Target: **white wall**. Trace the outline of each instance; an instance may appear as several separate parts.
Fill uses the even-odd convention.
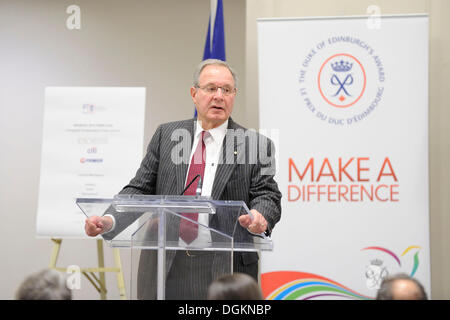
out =
[[[147,88],[147,97],[145,131],[145,144],[149,141],[157,125],[163,122],[192,117],[194,108],[189,93],[193,71],[202,58],[210,7],[210,0],[191,0],[187,1],[169,0],[77,0],[0,0],[0,215],[0,257],[0,299],[11,299],[18,285],[27,275],[48,266],[53,245],[49,239],[35,239],[35,232],[40,163],[44,97],[44,87],[49,86],[143,86]],[[238,0],[224,0],[227,53],[227,60],[234,66],[244,84],[245,16],[245,2]],[[97,262],[95,240],[64,240],[58,263],[60,267],[74,264],[83,267],[95,267]],[[75,3],[81,8],[81,30],[69,30],[65,27],[68,15],[65,8]],[[74,292],[75,299],[98,299],[98,294],[84,278],[81,289]],[[235,120],[245,125],[244,96],[240,93],[237,98],[234,113]],[[115,299],[119,297],[114,274],[108,274],[109,298]],[[105,248],[106,264],[112,266],[113,260],[110,248]],[[128,270],[129,251],[121,251],[124,268]]]

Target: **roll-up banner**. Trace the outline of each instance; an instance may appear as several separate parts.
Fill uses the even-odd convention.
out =
[[[430,296],[429,199],[428,150],[428,15],[406,15],[402,16],[381,16],[374,22],[372,17],[346,17],[287,19],[258,19],[259,96],[260,128],[270,132],[277,132],[277,181],[282,192],[282,219],[273,232],[274,251],[262,255],[261,278],[265,299],[374,299],[382,280],[389,275],[404,273],[419,279]]]

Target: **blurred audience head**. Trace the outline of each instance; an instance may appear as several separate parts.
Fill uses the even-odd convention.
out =
[[[255,279],[250,276],[246,274],[240,273],[235,273],[233,274],[223,275],[212,282],[210,286],[209,286],[207,298],[209,300],[263,300],[262,292],[258,284]]]
[[[427,295],[421,283],[417,280],[405,274],[397,274],[397,275],[386,277],[382,282],[376,298],[378,300],[428,300]]]
[[[46,269],[39,272],[32,274],[25,279],[19,287],[16,293],[16,300],[72,300],[72,292],[67,286],[65,276],[56,270],[50,269]]]

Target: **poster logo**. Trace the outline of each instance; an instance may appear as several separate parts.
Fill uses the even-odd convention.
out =
[[[82,112],[85,114],[93,114],[95,108],[93,104],[83,104],[82,107]]]
[[[335,36],[318,42],[303,56],[298,79],[299,85],[299,95],[301,107],[308,109],[313,117],[330,125],[345,126],[353,125],[369,118],[382,101],[384,95],[386,76],[382,58],[370,44],[362,39],[347,35]]]
[[[80,157],[80,163],[103,163],[103,159],[101,158],[86,158],[82,157],[81,159]]]
[[[368,289],[374,289],[378,290],[379,289],[384,278],[388,276],[388,271],[386,266],[383,266],[383,261],[378,259],[374,259],[376,260],[372,260],[370,265],[366,268],[365,276],[367,280],[366,279],[366,284]]]
[[[88,103],[86,103],[82,105],[82,113],[87,115],[91,115],[94,114],[98,112],[103,112],[107,110],[106,107],[92,104]]]
[[[97,152],[97,147],[91,147],[89,148],[85,151],[89,154],[96,154]]]
[[[346,108],[351,106],[358,102],[363,95],[366,87],[366,74],[363,66],[360,61],[351,55],[349,54],[343,53],[341,54],[336,54],[325,60],[320,69],[318,77],[318,88],[323,99],[331,106],[339,108]]]

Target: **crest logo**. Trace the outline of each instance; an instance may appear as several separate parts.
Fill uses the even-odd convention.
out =
[[[94,112],[94,105],[90,104],[83,104],[82,107],[82,112],[85,114],[93,114]]]
[[[103,112],[107,110],[107,108],[103,106],[96,105],[88,103],[86,103],[82,105],[82,113],[85,114],[90,114],[90,115],[94,114],[98,112]]]
[[[299,89],[299,100],[305,109],[317,119],[331,125],[344,126],[353,125],[364,120],[369,117],[383,100],[385,87],[386,75],[382,59],[376,50],[367,42],[363,39],[347,35],[333,36],[318,42],[305,52],[298,75]]]
[[[318,76],[318,87],[321,95],[324,100],[333,107],[342,108],[346,108],[351,106],[358,102],[363,95],[365,90],[367,81],[365,69],[359,60],[347,53],[342,53],[340,54],[336,54],[325,60],[320,69]]]
[[[378,290],[379,289],[384,278],[388,276],[388,271],[386,267],[382,265],[384,261],[377,259],[371,261],[371,265],[367,266],[365,274],[366,280],[366,284],[368,289],[374,289]]]

